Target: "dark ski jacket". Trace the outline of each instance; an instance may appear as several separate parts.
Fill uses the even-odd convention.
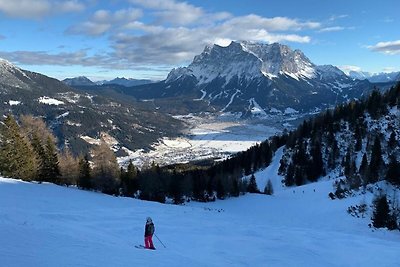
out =
[[[153,223],[151,221],[150,223],[146,223],[145,228],[145,236],[152,236],[154,234],[155,228]]]

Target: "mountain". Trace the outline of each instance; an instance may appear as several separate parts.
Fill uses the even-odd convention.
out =
[[[22,114],[30,114],[44,118],[47,124],[51,127],[58,138],[59,146],[69,145],[76,154],[86,152],[101,136],[106,137],[113,146],[114,150],[123,155],[126,148],[130,150],[148,148],[159,139],[166,136],[176,136],[182,128],[181,122],[167,115],[157,112],[152,105],[135,101],[126,97],[117,99],[99,95],[94,91],[86,92],[68,86],[64,83],[52,78],[36,73],[20,69],[6,60],[0,60],[0,92],[2,100],[0,104],[0,112],[4,114],[11,113],[18,117]]]
[[[222,47],[217,45],[207,46],[201,54],[196,56],[190,66],[174,69],[170,72],[166,80],[156,83],[134,87],[125,91],[139,99],[152,98],[185,97],[193,101],[204,101],[217,111],[226,112],[240,112],[244,116],[251,115],[255,110],[265,112],[278,110],[283,112],[288,108],[301,112],[305,112],[328,107],[355,98],[360,98],[373,87],[368,81],[353,80],[336,67],[329,65],[319,66],[314,64],[299,50],[292,50],[288,46],[276,43],[270,44],[243,42],[232,42],[228,47]]]
[[[91,80],[84,76],[78,76],[80,77],[71,78],[67,78],[61,81],[70,86],[91,86],[95,85],[95,83],[91,81]]]
[[[114,79],[110,80],[104,80],[96,82],[91,81],[90,79],[84,76],[78,76],[80,77],[71,78],[67,78],[61,81],[68,85],[73,87],[90,86],[112,85],[119,85],[123,86],[128,87],[146,84],[153,83],[154,81],[146,79],[135,79],[129,78],[129,79],[122,77],[120,78],[118,77]]]
[[[372,83],[376,83],[393,82],[400,81],[400,72],[396,72],[384,73],[385,72],[379,73],[360,72],[354,71],[350,71],[348,75],[352,78],[361,80],[366,79],[370,81]]]
[[[103,84],[112,84],[121,85],[127,87],[135,86],[140,85],[152,83],[154,82],[152,80],[144,79],[136,79],[130,78],[128,79],[123,77],[121,78],[117,77],[117,78],[107,81],[103,81],[102,85]]]

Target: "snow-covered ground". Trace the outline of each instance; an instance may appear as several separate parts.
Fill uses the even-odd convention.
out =
[[[0,178],[0,252],[1,266],[13,267],[18,266],[114,266],[189,266],[193,267],[214,266],[355,266],[400,266],[400,235],[399,231],[373,230],[368,227],[369,219],[357,219],[347,214],[346,208],[351,205],[359,204],[363,196],[339,200],[330,200],[328,194],[332,189],[332,180],[290,189],[279,188],[273,196],[252,194],[211,203],[190,202],[182,206],[155,203],[128,198],[107,196],[102,194],[48,184],[38,184]],[[166,248],[154,237],[156,251],[137,249],[134,245],[143,243],[144,222],[147,216],[152,217],[156,227],[156,233]]]

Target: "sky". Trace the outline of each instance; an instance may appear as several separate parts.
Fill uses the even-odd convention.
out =
[[[172,68],[189,65],[194,56],[201,53],[206,45],[211,44],[228,45],[232,40],[239,41],[243,40],[266,43],[280,42],[294,49],[300,49],[316,65],[332,64],[346,71],[353,70],[373,72],[388,72],[400,70],[400,19],[398,15],[400,4],[398,0],[367,1],[363,0],[280,0],[190,0],[186,1],[170,0],[0,0],[0,57],[9,61],[22,68],[37,72],[60,79],[79,76],[86,76],[93,80],[112,79],[116,77],[139,78],[163,80]]]

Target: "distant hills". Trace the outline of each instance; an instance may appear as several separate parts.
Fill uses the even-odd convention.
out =
[[[392,82],[400,81],[400,72],[380,73],[373,73],[358,71],[351,71],[347,74],[352,78],[362,80],[366,79],[373,83],[377,83]]]
[[[95,82],[92,81],[88,78],[84,76],[78,76],[80,77],[71,78],[67,78],[61,81],[70,86],[86,86],[107,85],[119,85],[123,86],[128,87],[146,84],[153,83],[154,81],[146,79],[137,79],[129,78],[129,79],[122,77],[118,77],[114,79],[110,80],[106,80]]]
[[[159,112],[150,104],[136,101],[132,98],[128,97],[118,99],[98,94],[94,91],[89,92],[70,87],[64,83],[41,74],[23,70],[5,60],[0,59],[0,92],[1,96],[0,107],[1,114],[11,113],[17,117],[22,114],[30,114],[44,118],[47,124],[52,128],[58,139],[59,147],[68,146],[77,154],[86,152],[101,136],[105,137],[116,152],[120,155],[126,154],[126,149],[133,150],[150,148],[151,144],[163,137],[178,135],[183,127],[181,121]],[[82,76],[79,81],[89,83]]]

